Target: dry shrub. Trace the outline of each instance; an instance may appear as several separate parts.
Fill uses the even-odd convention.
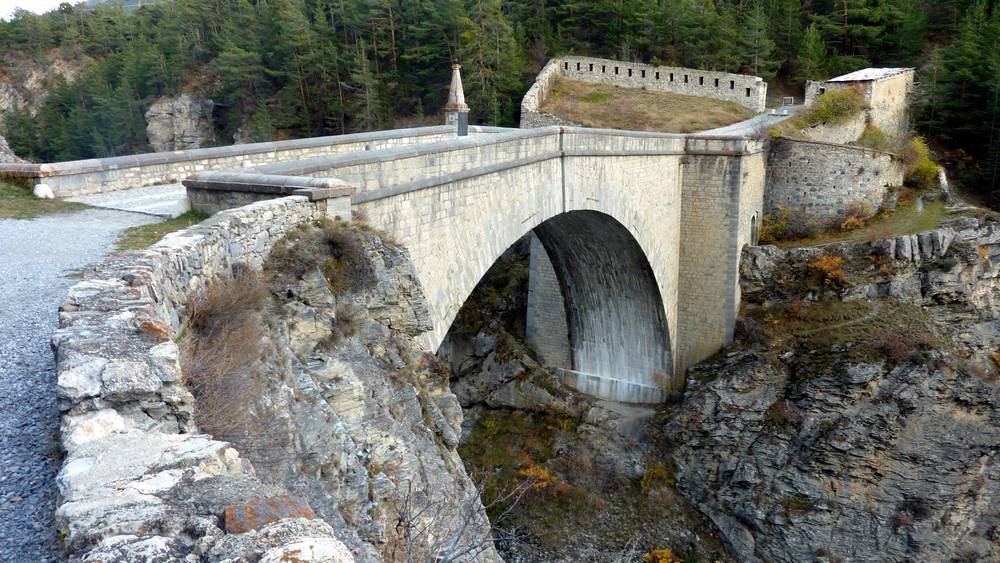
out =
[[[839,256],[824,255],[810,262],[809,266],[810,270],[820,275],[824,286],[839,288],[844,287],[847,283],[846,275],[843,270],[843,258]]]
[[[861,200],[851,200],[846,206],[840,226],[841,230],[845,232],[853,231],[866,225],[871,218],[875,216],[875,210],[869,203]]]
[[[518,471],[519,476],[523,478],[526,483],[530,483],[531,490],[538,492],[548,492],[552,494],[558,494],[566,491],[567,486],[559,481],[557,477],[547,468],[541,465],[535,464],[531,464],[526,467]]]
[[[790,211],[780,206],[774,213],[767,213],[763,215],[758,238],[760,244],[773,244],[786,238],[788,234],[791,215]]]
[[[786,208],[779,206],[774,212],[766,213],[762,218],[758,239],[760,244],[772,244],[784,241],[797,240],[812,237],[824,230],[824,225],[813,219],[807,213],[794,213]]]
[[[356,292],[370,287],[375,281],[374,267],[363,245],[364,229],[360,226],[339,221],[324,220],[312,225],[304,225],[292,231],[274,247],[268,259],[267,268],[277,280],[286,282],[298,280],[318,266],[326,279],[334,296],[349,291]]]
[[[888,361],[894,364],[899,364],[918,355],[923,352],[932,349],[936,344],[935,338],[930,333],[903,334],[896,332],[887,332],[881,333],[876,342],[877,349],[882,352]]]
[[[868,124],[857,141],[860,145],[880,151],[889,151],[892,147],[892,140],[889,135],[875,125]]]
[[[233,442],[242,452],[267,464],[276,450],[281,449],[280,433],[273,431],[275,418],[258,404],[259,397],[264,393],[266,385],[259,363],[265,331],[263,320],[270,298],[267,287],[259,273],[239,268],[234,275],[221,277],[211,282],[190,300],[186,335],[181,342],[184,382],[195,398],[195,419],[200,429],[219,439]]]
[[[778,400],[770,406],[764,414],[764,422],[770,428],[777,430],[786,430],[795,428],[801,424],[802,418],[801,414],[797,411],[785,400]]]
[[[859,88],[850,87],[832,90],[818,96],[812,104],[797,114],[793,119],[794,125],[801,128],[824,122],[835,124],[844,122],[861,112],[864,107],[864,97]]]
[[[640,487],[644,490],[651,490],[661,488],[667,486],[675,486],[676,482],[675,478],[676,466],[660,462],[649,464],[640,481]]]

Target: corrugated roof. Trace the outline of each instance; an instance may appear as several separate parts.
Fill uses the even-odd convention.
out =
[[[828,82],[843,82],[866,81],[875,80],[903,73],[912,70],[911,68],[868,68],[856,71],[834,78],[828,80]]]

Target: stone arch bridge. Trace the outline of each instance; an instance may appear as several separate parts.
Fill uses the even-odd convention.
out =
[[[531,129],[469,127],[470,136],[457,137],[455,126],[440,126],[47,164],[0,164],[0,174],[48,184],[61,197],[184,181],[191,206],[204,212],[236,207],[258,200],[292,195],[307,196],[332,215],[346,217],[357,211],[407,247],[431,307],[434,327],[425,337],[427,347],[437,350],[466,298],[497,258],[525,233],[534,232],[529,302],[528,339],[567,384],[601,398],[632,402],[656,402],[672,390],[681,390],[686,367],[713,354],[731,339],[739,302],[738,269],[741,247],[752,239],[762,206],[765,165],[763,142],[749,138],[651,133],[550,126]]]
[[[272,197],[297,194],[326,200],[331,215],[359,213],[407,247],[431,307],[434,327],[425,337],[427,347],[437,350],[463,303],[495,260],[527,232],[534,231],[529,324],[535,326],[535,346],[555,362],[565,383],[597,397],[628,402],[657,402],[672,390],[682,390],[684,368],[711,355],[731,340],[739,302],[738,265],[742,246],[750,241],[763,204],[764,163],[762,142],[745,138],[707,137],[546,126],[528,130],[484,130],[469,136],[266,164],[252,169],[199,172],[184,181],[193,207],[210,212]]]

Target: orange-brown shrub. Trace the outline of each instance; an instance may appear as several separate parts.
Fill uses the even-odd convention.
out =
[[[823,255],[812,261],[809,265],[810,269],[821,275],[823,285],[831,287],[841,287],[845,286],[847,282],[846,275],[843,270],[843,257],[837,256]]]
[[[681,560],[674,556],[672,552],[669,548],[655,548],[643,556],[642,563],[680,563]]]

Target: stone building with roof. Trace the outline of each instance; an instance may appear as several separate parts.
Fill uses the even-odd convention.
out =
[[[915,85],[915,71],[911,68],[867,68],[823,81],[807,81],[804,104],[809,105],[821,94],[828,91],[848,87],[857,88],[863,93],[867,108],[866,114],[867,122],[878,127],[890,135],[896,137],[907,134],[911,130],[909,114],[909,97]]]

